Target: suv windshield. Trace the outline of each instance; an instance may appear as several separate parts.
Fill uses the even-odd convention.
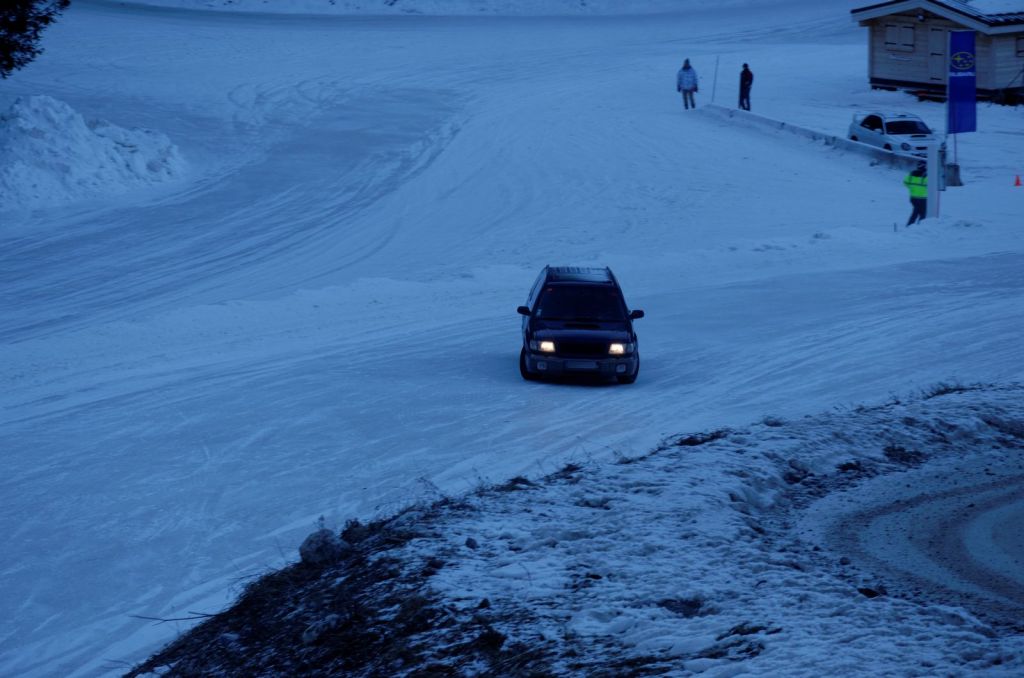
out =
[[[930,134],[930,130],[923,122],[916,120],[899,120],[886,123],[887,134],[896,135]]]
[[[625,321],[625,309],[621,299],[613,288],[606,286],[572,285],[549,285],[543,291],[536,308],[535,316],[546,319],[574,320]]]

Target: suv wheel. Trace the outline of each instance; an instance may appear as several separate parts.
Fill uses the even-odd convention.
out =
[[[618,376],[617,379],[620,384],[633,384],[636,380],[639,374],[640,364],[639,356],[637,356],[637,365],[635,370],[633,374],[631,375]]]
[[[521,349],[519,364],[520,373],[523,379],[529,381],[538,381],[538,376],[533,374],[528,371],[526,363],[525,347]]]

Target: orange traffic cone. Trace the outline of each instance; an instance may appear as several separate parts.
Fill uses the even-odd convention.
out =
[[[1014,187],[1018,187],[1022,186],[1022,183],[1020,175],[1017,175],[1015,180]]]

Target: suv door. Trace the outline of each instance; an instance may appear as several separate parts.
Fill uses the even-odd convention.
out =
[[[884,137],[883,122],[880,116],[876,115],[867,115],[861,123],[862,135],[861,141],[878,146],[882,146],[886,143]]]
[[[526,306],[532,313],[535,308],[540,291],[547,276],[547,267],[539,275],[530,291],[527,301]],[[522,332],[525,346],[526,337],[531,316],[522,315]]]

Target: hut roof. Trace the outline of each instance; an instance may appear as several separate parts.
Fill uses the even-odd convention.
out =
[[[1024,31],[1024,0],[977,0],[970,4],[957,0],[890,0],[851,10],[851,14],[854,20],[861,21],[877,18],[904,11],[925,10],[987,34]],[[1012,6],[1018,9],[1011,10]]]

